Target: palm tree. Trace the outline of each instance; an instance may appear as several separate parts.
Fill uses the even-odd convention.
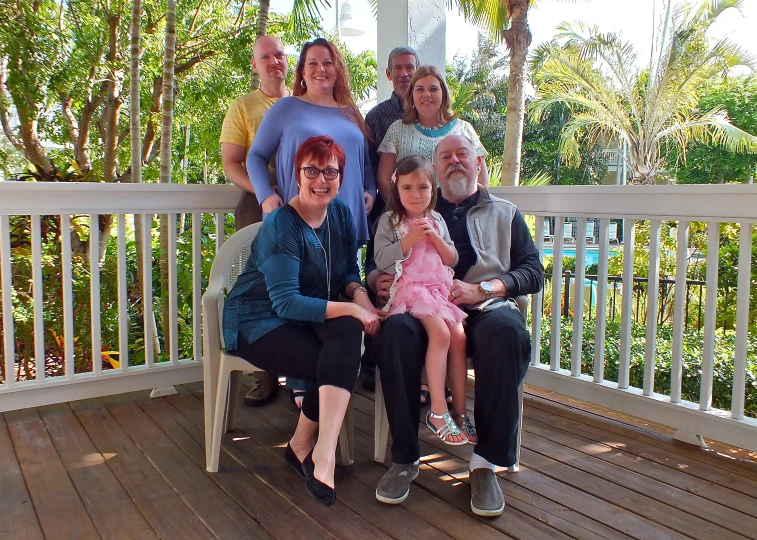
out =
[[[533,63],[538,94],[531,113],[537,122],[553,104],[565,103],[573,113],[563,129],[561,140],[561,154],[575,163],[579,161],[577,141],[581,138],[600,144],[621,139],[629,150],[627,159],[635,184],[653,183],[663,164],[663,151],[666,146],[675,147],[682,156],[689,141],[700,140],[723,145],[734,151],[757,152],[757,138],[732,125],[723,109],[718,107],[705,112],[697,112],[699,89],[705,82],[726,74],[735,66],[751,65],[755,59],[725,39],[709,45],[706,32],[724,10],[741,7],[741,0],[703,0],[698,6],[682,5],[675,8],[668,2],[648,65],[641,69],[635,66],[637,55],[632,46],[613,34],[603,34],[595,27],[589,28],[582,24],[562,24],[557,39],[565,41],[563,47],[554,42],[538,48]]]
[[[533,39],[528,24],[528,12],[530,7],[535,4],[536,0],[449,0],[449,5],[458,7],[465,19],[488,31],[492,37],[506,44],[510,57],[508,84],[508,97],[506,127],[501,185],[518,185],[519,181],[525,110],[525,84],[527,80],[526,62],[528,50]]]
[[[162,108],[162,119],[160,145],[160,170],[159,183],[172,183],[172,137],[174,102],[174,72],[176,45],[176,0],[167,0],[166,9],[165,44],[163,75]],[[162,314],[165,345],[168,350],[170,341],[170,335],[175,329],[170,318],[168,285],[169,281],[168,258],[175,255],[168,253],[168,243],[169,227],[176,227],[175,223],[169,219],[169,215],[160,215],[160,239],[161,249],[160,262]]]

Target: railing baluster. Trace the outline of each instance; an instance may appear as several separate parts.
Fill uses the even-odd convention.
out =
[[[176,214],[168,214],[168,229],[169,233],[168,242],[168,262],[169,266],[168,271],[169,317],[171,325],[170,332],[169,354],[171,363],[175,365],[178,364],[178,323],[177,314],[178,310],[177,303],[177,249]]]
[[[193,290],[193,307],[192,311],[193,329],[193,350],[194,360],[198,361],[202,359],[202,322],[201,299],[202,291],[201,287],[202,271],[202,213],[198,212],[192,214],[192,268]]]
[[[531,365],[536,366],[540,365],[541,343],[541,326],[543,295],[543,291],[532,296],[531,312],[532,322],[532,327],[531,331],[532,337],[531,360]],[[535,216],[535,241],[536,247],[539,253],[539,257],[543,264],[544,233],[543,235],[545,219],[544,216]]]
[[[93,371],[95,375],[100,375],[102,371],[102,348],[100,286],[99,250],[100,244],[99,215],[95,214],[90,214],[90,234],[89,238],[90,248],[90,276],[91,332],[92,353]]]
[[[117,281],[118,291],[119,339],[118,343],[119,351],[118,360],[120,365],[120,369],[123,373],[128,370],[128,341],[129,325],[127,283],[126,248],[126,214],[119,214],[117,218]]]
[[[45,336],[44,329],[44,286],[42,266],[42,242],[41,219],[40,215],[31,215],[32,276],[34,327],[34,343],[36,378],[39,383],[44,380],[46,376]]]
[[[555,216],[555,224],[553,252],[552,293],[551,334],[550,349],[551,347],[550,366],[551,371],[557,371],[560,367],[560,341],[562,312],[561,304],[562,296],[562,259],[563,255],[564,233],[563,231],[565,216]]]
[[[155,351],[153,345],[154,338],[153,331],[153,315],[152,272],[152,214],[144,214],[139,219],[143,219],[143,236],[142,240],[143,250],[143,281],[142,286],[143,292],[142,296],[143,308],[144,341],[145,351],[145,365],[149,368],[154,367],[154,355]],[[135,220],[138,219],[135,214]]]
[[[622,285],[622,306],[620,344],[620,354],[618,380],[618,387],[622,389],[628,388],[629,382],[630,355],[633,301],[633,284],[634,270],[633,263],[634,259],[635,227],[636,223],[634,219],[623,219],[624,263]]]
[[[216,235],[216,254],[223,244],[225,240],[225,233],[224,224],[225,214],[221,213],[215,213]]]
[[[735,350],[734,361],[734,374],[732,395],[731,414],[734,419],[740,420],[744,418],[747,338],[749,332],[749,315],[752,241],[752,225],[748,223],[741,223],[738,274],[737,303]]]
[[[580,376],[581,372],[582,349],[583,339],[583,319],[584,297],[585,262],[586,250],[586,223],[587,221],[585,217],[579,217],[577,221],[575,270],[576,274],[574,292],[573,334],[572,338],[571,373],[574,377]]]
[[[63,304],[65,367],[65,377],[68,379],[73,378],[75,374],[74,355],[74,341],[72,274],[71,232],[70,215],[62,214],[60,217],[60,225],[62,277]]]
[[[609,253],[609,220],[606,218],[601,218],[599,225],[599,247],[597,293],[596,301],[597,303],[595,323],[594,379],[595,382],[602,382],[604,378],[605,333],[606,327],[607,281]]]
[[[659,281],[661,226],[660,220],[651,220],[650,225],[650,234],[648,280],[647,290],[648,294],[647,316],[645,338],[645,353],[643,387],[643,395],[651,395],[654,391],[655,363],[657,328],[657,312],[659,301]]]
[[[2,292],[3,318],[3,349],[5,364],[5,388],[15,386],[15,341],[12,296],[12,288],[10,235],[9,216],[0,214],[0,288]]]
[[[708,236],[706,262],[705,324],[704,329],[701,384],[700,391],[700,410],[710,410],[712,403],[712,392],[714,357],[717,305],[717,293],[719,250],[719,240],[720,224],[716,222],[708,222]]]
[[[686,282],[686,278],[688,259],[688,222],[680,221],[678,225],[677,238],[677,252],[673,327],[671,376],[670,399],[671,403],[681,403],[683,338],[684,326],[687,317],[687,306],[688,286]]]

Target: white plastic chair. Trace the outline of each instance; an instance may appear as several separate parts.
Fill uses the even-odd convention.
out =
[[[572,230],[572,223],[566,221],[563,225],[563,239],[568,241],[568,243],[574,243],[575,241]]]
[[[553,243],[554,241],[554,237],[551,233],[550,228],[550,223],[548,219],[545,219],[543,227],[543,237],[545,242],[548,242]]]
[[[585,235],[587,242],[594,244],[594,235],[595,225],[594,221],[587,221]]]
[[[206,466],[207,472],[217,472],[218,468],[222,434],[234,428],[234,422],[239,400],[240,380],[241,372],[261,371],[253,365],[243,359],[226,353],[224,349],[222,319],[225,295],[232,287],[243,270],[249,256],[252,242],[262,224],[258,223],[245,227],[226,240],[217,254],[211,269],[209,285],[202,299],[204,356],[203,360]],[[353,463],[354,449],[354,431],[353,408],[350,402],[340,434],[340,447],[342,463],[347,466]]]
[[[375,407],[374,457],[374,459],[377,463],[383,463],[385,459],[389,430],[389,425],[381,383],[379,368],[376,366]],[[517,472],[519,469],[523,410],[523,388],[524,384],[522,381],[518,388],[518,395],[520,420],[519,422],[516,463],[506,469],[511,472]],[[518,296],[515,300],[522,315],[526,318],[530,299],[526,296]]]

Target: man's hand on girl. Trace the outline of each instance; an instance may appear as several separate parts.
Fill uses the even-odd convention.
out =
[[[471,284],[458,280],[453,280],[453,284],[450,288],[450,293],[449,300],[456,305],[467,304],[473,304],[484,301],[486,297],[485,293],[475,284]]]

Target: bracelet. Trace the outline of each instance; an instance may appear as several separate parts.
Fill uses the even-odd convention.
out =
[[[351,299],[355,299],[358,293],[363,292],[361,293],[367,294],[367,289],[361,285],[359,285],[354,288],[353,289],[351,295]]]

